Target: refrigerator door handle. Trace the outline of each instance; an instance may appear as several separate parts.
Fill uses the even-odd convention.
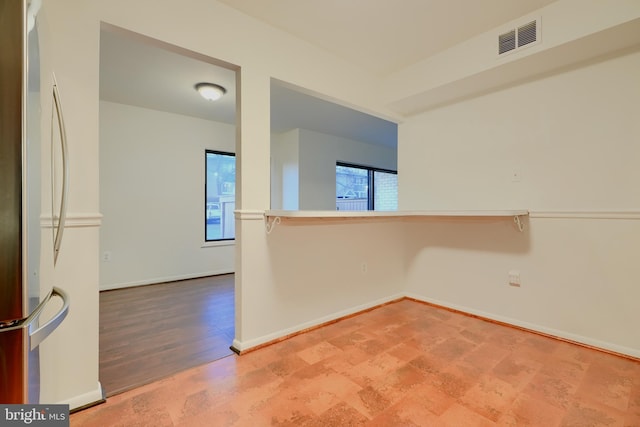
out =
[[[27,320],[27,324],[29,329],[30,345],[30,349],[33,350],[57,328],[66,317],[69,311],[69,298],[67,294],[57,287],[53,287],[52,291],[48,298],[37,308]],[[62,299],[63,305],[54,316],[43,325],[34,329],[34,326],[42,312],[44,307],[50,300],[53,296],[57,296]]]
[[[54,266],[57,260],[61,245],[63,232],[66,219],[66,211],[69,171],[66,132],[59,92],[55,75],[53,75],[53,101],[60,133],[62,168],[62,186],[60,207],[54,242]],[[53,120],[51,129],[53,133]]]

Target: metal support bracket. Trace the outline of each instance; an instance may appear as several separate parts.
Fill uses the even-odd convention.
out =
[[[271,234],[276,225],[281,223],[281,219],[279,216],[275,217],[268,217],[268,216],[264,219],[266,220],[265,225],[265,229],[267,234]]]
[[[524,229],[524,225],[521,220],[520,215],[516,215],[515,217],[514,215],[514,222],[520,232],[523,232]]]

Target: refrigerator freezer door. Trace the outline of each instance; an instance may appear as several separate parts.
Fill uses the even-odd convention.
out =
[[[0,73],[0,254],[0,326],[21,320],[28,315],[27,299],[23,291],[22,279],[22,226],[21,222],[22,208],[22,112],[23,89],[22,80],[25,69],[24,54],[24,45],[19,41],[24,40],[24,29],[22,17],[24,12],[22,1],[2,1],[0,3]]]
[[[58,288],[54,287],[49,297],[44,300],[28,318],[16,325],[0,329],[0,403],[39,403],[39,360],[38,345],[52,333],[67,316],[69,309],[69,299],[66,293]],[[62,301],[62,305],[55,314],[43,324],[39,325],[40,316],[46,306],[54,297],[59,297]]]
[[[53,288],[55,263],[60,247],[65,216],[68,174],[66,148],[66,138],[58,88],[54,85],[53,94],[41,87],[39,42],[46,38],[40,38],[39,29],[44,27],[36,17],[39,1],[21,0],[0,0],[0,134],[0,403],[37,403],[32,396],[38,397],[39,365],[38,345],[62,322],[69,310],[68,297],[61,290]],[[42,112],[42,106],[46,106],[53,96],[51,135],[44,129],[48,122]],[[53,295],[62,299],[61,309],[52,304],[42,311]],[[55,310],[57,314],[49,319],[49,314]]]
[[[12,404],[25,403],[27,396],[27,390],[24,380],[27,370],[27,360],[23,357],[27,351],[27,339],[23,329],[19,328],[0,332],[0,403],[7,403]]]

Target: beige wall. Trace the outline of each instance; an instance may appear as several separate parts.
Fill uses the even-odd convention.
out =
[[[234,345],[249,348],[317,324],[401,297],[404,280],[404,252],[402,228],[400,223],[379,222],[335,221],[325,224],[312,220],[299,220],[294,223],[283,223],[276,226],[266,240],[267,259],[269,274],[256,281],[257,285],[245,294],[241,310],[248,310],[251,314],[264,316],[261,322],[248,322],[243,325],[244,339],[235,341]],[[265,233],[264,221],[242,221],[243,226],[248,223],[255,226],[255,233]]]
[[[635,279],[639,271],[630,254],[639,253],[640,196],[635,187],[640,178],[636,164],[640,158],[638,112],[640,102],[638,36],[640,3],[627,1],[606,2],[569,0],[556,2],[536,12],[477,37],[390,76],[389,100],[396,109],[414,112],[399,128],[400,209],[527,209],[532,212],[522,235],[508,219],[494,222],[475,220],[407,225],[407,293],[418,298],[620,352],[640,356],[640,343],[633,327],[640,319],[630,302],[639,297]],[[496,34],[528,19],[540,19],[541,43],[498,59],[494,52]],[[508,287],[508,272],[521,271],[522,287]]]
[[[490,209],[523,208],[534,210],[608,210],[635,209],[640,206],[640,192],[636,191],[636,183],[640,182],[640,168],[635,167],[640,156],[640,148],[636,142],[640,135],[640,126],[637,119],[640,93],[637,77],[640,67],[640,54],[636,51],[620,51],[616,57],[608,56],[559,73],[463,102],[416,115],[400,126],[401,148],[400,161],[402,194],[400,202],[402,209]]]
[[[408,257],[407,290],[413,296],[620,352],[640,356],[640,339],[634,326],[640,322],[640,313],[632,302],[640,299],[640,289],[636,286],[640,268],[633,255],[640,253],[640,192],[636,189],[640,179],[640,126],[637,119],[640,105],[640,51],[628,50],[540,79],[411,117],[400,128],[401,209],[530,209],[531,215],[524,233],[519,233],[509,219],[491,225],[481,222],[412,225],[407,230]],[[520,270],[523,279],[521,288],[509,287],[507,277],[510,270]]]
[[[463,100],[512,85],[520,84],[525,79],[539,76],[598,56],[615,50],[637,45],[640,28],[640,3],[634,0],[561,0],[477,36],[446,50],[393,73],[386,80],[385,88],[387,105],[402,114],[412,114],[447,103]],[[532,20],[538,20],[539,37],[536,43],[503,55],[498,55],[497,43],[499,34],[513,29]]]

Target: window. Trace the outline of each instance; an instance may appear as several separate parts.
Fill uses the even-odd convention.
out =
[[[337,162],[336,168],[336,210],[360,211],[371,210],[386,211],[397,210],[397,172]]]
[[[235,220],[234,216],[235,204],[235,154],[206,150],[205,211],[205,241],[231,240],[235,239]]]

